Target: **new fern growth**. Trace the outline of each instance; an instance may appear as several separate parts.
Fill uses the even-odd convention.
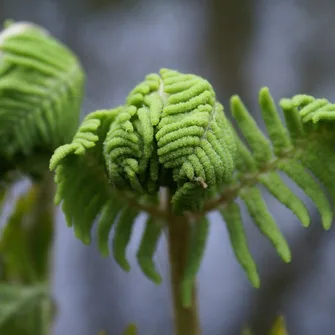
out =
[[[144,274],[157,285],[163,281],[155,266],[154,257],[157,245],[165,230],[169,233],[169,256],[172,273],[174,296],[181,296],[181,304],[175,302],[176,327],[178,335],[199,334],[196,313],[189,313],[194,296],[194,282],[202,260],[211,226],[206,214],[217,209],[225,221],[235,255],[253,285],[259,288],[260,282],[255,263],[249,249],[241,216],[240,203],[244,205],[259,230],[273,245],[280,257],[287,263],[291,260],[290,249],[275,220],[267,208],[260,187],[265,187],[271,195],[293,212],[305,228],[310,225],[310,216],[305,205],[282,180],[281,173],[285,174],[305,192],[319,210],[323,227],[329,230],[333,216],[333,204],[335,197],[335,178],[334,132],[335,106],[325,99],[319,99],[306,95],[299,95],[279,101],[286,123],[281,121],[276,105],[266,87],[259,92],[259,103],[268,135],[263,134],[239,97],[233,96],[229,104],[234,123],[228,119],[210,83],[199,76],[162,68],[158,74],[150,74],[130,92],[123,105],[110,109],[96,111],[88,115],[77,130],[84,83],[84,73],[78,60],[70,51],[41,28],[31,23],[9,23],[0,35],[0,187],[11,172],[22,172],[33,178],[41,178],[51,155],[50,169],[54,171],[57,188],[55,203],[61,204],[68,225],[73,226],[76,237],[88,245],[91,241],[91,232],[96,218],[98,247],[102,255],[108,256],[111,250],[117,263],[126,271],[131,270],[126,254],[135,221],[140,212],[146,212],[147,218],[142,238],[137,253],[138,263]],[[113,241],[110,249],[109,238],[113,229]]]
[[[112,251],[115,259],[122,268],[128,271],[130,267],[126,257],[126,249],[131,237],[132,229],[136,218],[141,210],[147,212],[148,218],[137,256],[139,265],[146,276],[156,283],[161,283],[161,278],[155,267],[153,259],[157,243],[165,227],[164,218],[171,214],[160,203],[160,189],[168,188],[171,197],[172,216],[182,217],[190,224],[192,231],[188,243],[189,251],[181,285],[181,293],[184,306],[189,306],[191,298],[191,288],[205,249],[210,227],[206,214],[213,210],[219,210],[226,224],[236,257],[254,286],[259,287],[260,281],[255,264],[249,249],[237,200],[241,199],[260,232],[272,243],[281,258],[288,263],[291,259],[290,249],[275,220],[268,210],[259,186],[263,186],[280,202],[292,211],[306,228],[310,223],[310,217],[305,205],[283,181],[280,172],[285,173],[311,198],[320,212],[324,228],[329,229],[332,219],[332,207],[327,198],[335,199],[335,182],[332,176],[335,171],[334,134],[332,121],[335,117],[335,107],[326,100],[303,95],[281,100],[280,105],[284,113],[286,127],[282,122],[274,102],[267,88],[260,90],[259,103],[268,134],[264,135],[238,96],[231,97],[230,109],[237,126],[233,126],[224,113],[222,105],[217,101],[212,86],[201,77],[162,68],[159,74],[151,74],[130,93],[123,105],[111,110],[102,110],[91,113],[84,120],[72,142],[57,149],[50,162],[50,168],[56,171],[55,180],[58,185],[56,203],[61,203],[69,226],[73,226],[76,236],[86,243],[91,242],[91,230],[95,219],[99,217],[97,232],[99,248],[103,255],[109,255],[108,237],[112,228],[116,224],[112,245]],[[243,139],[239,136],[237,130],[241,132]]]
[[[83,93],[84,73],[76,56],[69,50],[55,39],[44,29],[31,23],[21,22],[15,23],[9,22],[0,34],[0,172],[0,181],[9,171],[16,170],[37,177],[44,171],[52,154],[57,147],[70,141],[77,130]]]

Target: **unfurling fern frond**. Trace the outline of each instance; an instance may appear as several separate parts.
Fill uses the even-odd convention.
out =
[[[172,202],[175,212],[201,208],[206,198],[215,192],[222,183],[230,181],[233,174],[234,159],[236,148],[231,127],[225,117],[222,106],[216,101],[213,89],[207,81],[198,76],[181,74],[173,70],[162,69],[159,74],[151,74],[130,93],[124,105],[112,110],[99,111],[89,114],[84,120],[72,142],[57,149],[50,162],[50,168],[57,171],[55,180],[58,185],[56,203],[63,202],[62,206],[69,225],[73,224],[76,236],[86,243],[90,243],[90,233],[94,219],[102,212],[98,227],[98,243],[100,251],[107,256],[109,252],[108,243],[109,233],[115,221],[116,226],[112,250],[115,259],[125,270],[129,270],[129,265],[125,257],[125,250],[131,236],[131,229],[139,211],[132,211],[129,201],[139,209],[145,210],[145,206],[156,206],[159,187],[168,187],[172,192]],[[161,279],[155,268],[152,258],[162,229],[160,224],[150,215],[137,256],[138,262],[144,273],[154,282],[159,283]]]
[[[258,287],[260,282],[255,263],[249,250],[238,205],[236,199],[240,198],[261,233],[267,237],[285,262],[290,262],[291,256],[289,246],[268,209],[258,186],[265,187],[271,195],[293,212],[305,227],[310,225],[310,217],[305,205],[284,182],[280,173],[284,173],[310,197],[320,212],[323,226],[328,230],[332,220],[332,208],[319,182],[326,188],[331,198],[335,200],[335,180],[332,176],[335,169],[335,158],[333,146],[335,138],[331,122],[334,118],[335,108],[325,100],[300,95],[280,102],[286,121],[286,126],[282,123],[274,102],[267,88],[260,90],[259,102],[269,137],[263,134],[238,96],[231,98],[231,112],[245,140],[241,140],[224,113],[222,105],[216,101],[214,90],[207,81],[197,76],[166,69],[162,69],[159,74],[151,74],[130,93],[123,105],[111,110],[96,111],[85,118],[72,142],[57,149],[50,162],[50,168],[56,171],[55,179],[58,186],[56,202],[61,203],[69,225],[73,224],[76,236],[86,243],[90,242],[90,234],[94,219],[100,215],[97,232],[99,249],[104,256],[109,254],[108,242],[111,229],[116,224],[112,250],[115,260],[126,270],[130,269],[125,255],[135,219],[140,211],[146,211],[149,215],[137,256],[139,265],[146,276],[157,284],[161,279],[152,260],[163,228],[160,222],[181,215],[193,226],[189,246],[189,254],[182,283],[182,294],[184,306],[189,305],[193,281],[200,265],[209,231],[209,224],[206,218],[207,212],[218,209],[226,223],[234,252],[253,285]],[[169,188],[172,212],[169,207],[163,210],[157,203],[160,188]]]
[[[45,165],[56,148],[61,145],[70,142],[78,126],[79,116],[83,93],[84,75],[80,63],[73,53],[55,39],[45,30],[31,23],[20,22],[9,24],[0,34],[0,172],[4,174],[9,170],[17,168],[26,173],[37,174],[41,171],[36,171],[36,166]]]
[[[172,201],[176,211],[183,211],[188,207],[192,209],[200,209],[205,196],[216,190],[217,186],[231,179],[234,165],[235,145],[231,128],[227,121],[223,112],[223,107],[216,101],[214,92],[210,84],[205,80],[197,76],[181,74],[176,71],[161,69],[160,75],[152,74],[147,76],[145,81],[139,84],[128,96],[125,105],[120,111],[111,125],[104,141],[104,155],[109,178],[116,188],[130,190],[139,194],[156,193],[159,187],[167,185],[175,190]],[[190,196],[193,201],[188,201]]]

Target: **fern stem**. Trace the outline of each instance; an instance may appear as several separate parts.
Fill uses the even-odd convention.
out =
[[[52,257],[51,253],[52,245],[52,241],[47,252],[47,268],[45,269],[44,278],[38,278],[38,280],[42,280],[45,284],[46,291],[45,292],[46,297],[42,303],[39,307],[37,311],[38,323],[38,332],[35,334],[47,335],[51,333],[53,317],[52,303],[50,302],[51,288],[51,281],[52,271],[51,267]],[[35,208],[33,215],[34,219],[36,220],[45,213],[48,212],[48,214],[54,217],[54,202],[55,187],[52,174],[48,170],[45,174],[43,179],[38,186],[38,194],[37,205]],[[54,225],[52,229],[54,230]]]
[[[174,327],[175,335],[201,335],[201,331],[198,311],[197,290],[196,283],[194,283],[192,295],[192,302],[191,307],[187,308],[182,305],[181,294],[181,285],[188,249],[188,242],[190,235],[190,226],[186,216],[175,216],[169,211],[170,213],[167,224],[168,230],[168,248],[172,297],[173,311]]]

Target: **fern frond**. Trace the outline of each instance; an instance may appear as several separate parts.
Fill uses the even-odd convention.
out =
[[[156,224],[158,218],[176,215],[184,215],[198,222],[193,227],[189,258],[187,262],[182,288],[183,303],[187,305],[190,301],[190,286],[200,265],[207,239],[209,226],[206,216],[208,211],[219,209],[226,223],[235,254],[254,286],[260,286],[256,266],[249,251],[236,198],[241,199],[260,232],[272,243],[280,257],[287,263],[292,259],[289,246],[268,209],[259,186],[265,187],[271,195],[295,214],[304,227],[310,226],[310,216],[305,205],[283,180],[280,173],[285,174],[310,197],[320,212],[324,228],[329,229],[332,219],[332,208],[320,183],[324,186],[333,200],[335,199],[335,156],[333,152],[334,134],[331,123],[334,107],[325,100],[301,95],[280,102],[287,125],[282,123],[275,104],[267,87],[259,92],[259,103],[268,135],[264,135],[238,96],[231,98],[231,112],[245,141],[239,137],[223,111],[223,106],[217,102],[212,86],[203,78],[163,68],[159,74],[150,74],[130,92],[123,106],[114,109],[95,112],[87,116],[70,144],[64,145],[56,150],[50,162],[50,168],[56,171],[55,181],[58,185],[56,202],[62,204],[69,225],[73,225],[77,237],[86,243],[90,242],[90,233],[95,217],[101,216],[98,226],[98,243],[101,254],[109,255],[108,242],[110,231],[116,223],[112,249],[115,259],[125,270],[129,270],[126,252],[135,219],[141,210],[148,212],[149,216],[137,256],[138,262],[143,272],[148,278],[157,283],[161,281],[152,260],[161,231]],[[157,194],[160,187],[167,187],[171,194],[173,214],[157,208]]]
[[[166,171],[172,176],[175,183],[176,193],[172,200],[176,210],[183,211],[188,206],[192,208],[200,208],[205,188],[208,195],[210,189],[230,180],[233,172],[233,160],[236,149],[232,137],[232,132],[223,112],[223,107],[215,99],[215,94],[211,86],[206,80],[194,75],[187,75],[163,68],[159,75],[151,74],[130,93],[126,100],[126,104],[109,128],[104,144],[104,155],[110,181],[118,188],[128,189],[141,194],[157,192],[158,188],[166,183],[163,176]],[[192,202],[182,201],[187,198],[188,193],[194,198]],[[195,198],[195,191],[199,195]]]
[[[269,211],[258,186],[263,186],[280,202],[294,213],[306,228],[310,223],[310,217],[305,205],[290,189],[281,178],[279,172],[286,174],[292,181],[296,183],[315,204],[320,212],[323,228],[329,229],[333,218],[332,208],[320,183],[327,189],[334,202],[334,183],[331,179],[335,158],[332,144],[335,138],[329,124],[312,124],[307,121],[313,119],[319,121],[321,116],[326,119],[325,110],[333,111],[335,109],[324,99],[315,99],[309,96],[301,95],[296,96],[291,99],[283,99],[280,103],[284,113],[287,128],[282,122],[274,102],[267,88],[263,88],[259,94],[259,103],[268,134],[268,139],[261,131],[239,97],[234,95],[231,100],[231,111],[246,142],[247,147],[235,133],[235,140],[237,145],[236,166],[234,180],[231,184],[224,186],[222,193],[212,204],[213,209],[220,205],[224,207],[221,211],[223,217],[226,222],[235,254],[239,262],[246,272],[253,286],[259,287],[259,280],[254,262],[249,252],[243,229],[238,205],[234,200],[240,197],[250,215],[262,234],[266,236],[273,245],[282,259],[286,262],[291,261],[291,254],[287,242]]]
[[[238,261],[241,265],[245,271],[250,281],[254,287],[260,287],[260,279],[258,275],[257,268],[249,249],[244,229],[241,215],[240,208],[235,202],[229,204],[223,209],[220,212],[225,221],[229,235],[233,250]]]
[[[316,99],[310,96],[304,95],[298,95],[290,99],[282,99],[280,103],[286,115],[289,114],[298,114],[301,119],[303,133],[299,134],[296,139],[298,146],[302,147],[299,154],[299,158],[303,165],[307,167],[322,183],[328,192],[334,202],[335,196],[335,179],[332,177],[335,171],[335,157],[333,153],[334,134],[332,120],[331,116],[335,106],[326,99]],[[327,162],[327,164],[320,164],[320,162]]]
[[[159,222],[155,222],[154,217],[149,217],[146,222],[145,228],[137,254],[138,263],[143,273],[152,281],[157,284],[160,284],[162,280],[161,275],[157,271],[153,259],[159,240],[163,232],[162,224]]]
[[[84,73],[78,60],[72,52],[56,40],[43,29],[31,23],[19,22],[10,24],[0,34],[0,148],[1,166],[7,161],[17,165],[28,156],[43,153],[50,155],[57,147],[70,141],[78,126],[80,109],[82,100],[84,80]],[[29,165],[34,165],[30,156]]]
[[[136,218],[139,214],[137,210],[130,208],[123,208],[121,212],[117,223],[113,240],[113,252],[114,258],[119,265],[126,271],[130,271],[130,266],[127,260],[126,255],[126,249],[130,241],[132,233],[132,229]]]
[[[103,209],[98,225],[97,231],[98,237],[98,244],[99,250],[102,255],[107,257],[109,254],[109,234],[112,228],[116,221],[117,216],[123,207],[124,206],[123,202],[118,200],[117,198],[113,198],[112,201],[107,202]]]
[[[104,140],[111,124],[122,111],[122,106],[111,110],[100,110],[86,116],[73,139],[72,143],[61,146],[55,152],[50,162],[50,169],[55,170],[55,180],[58,186],[55,198],[56,205],[62,203],[62,208],[69,226],[74,226],[75,236],[88,245],[91,241],[91,232],[95,219],[101,214],[98,222],[97,235],[99,250],[105,256],[109,256],[109,235],[115,223],[116,227],[113,242],[113,254],[115,259],[125,271],[129,271],[130,267],[125,256],[126,248],[130,240],[132,226],[139,212],[129,207],[128,203],[116,192],[109,182],[103,154]]]
[[[50,161],[50,169],[55,171],[55,181],[58,185],[55,198],[55,203],[59,205],[62,201],[62,206],[68,225],[70,226],[74,225],[76,236],[86,243],[90,243],[90,239],[89,235],[93,222],[104,206],[110,205],[113,198],[112,190],[109,188],[108,179],[105,172],[102,152],[103,144],[103,139],[106,134],[111,121],[113,120],[119,111],[119,107],[113,110],[104,110],[96,112],[86,116],[73,139],[72,143],[63,145],[56,150]],[[86,218],[91,217],[90,222]],[[101,223],[102,227],[107,224]],[[115,209],[118,203],[116,200]]]
[[[200,208],[206,197],[215,192],[222,183],[229,181],[232,177],[236,148],[231,127],[223,112],[223,106],[216,102],[214,90],[207,81],[195,75],[186,75],[167,69],[162,69],[159,74],[150,74],[138,85],[129,94],[124,105],[112,110],[98,111],[87,115],[70,144],[63,145],[56,150],[50,162],[50,169],[56,171],[55,180],[58,186],[55,200],[57,204],[61,202],[69,225],[74,225],[75,235],[85,243],[90,243],[90,233],[95,217],[102,213],[98,226],[98,246],[103,255],[109,255],[108,240],[110,231],[115,222],[116,226],[112,247],[114,258],[127,272],[130,268],[125,255],[134,222],[139,210],[144,210],[147,203],[156,206],[157,193],[160,187],[169,187],[172,192],[172,202],[175,212],[182,212],[187,209]],[[152,260],[161,231],[152,218],[156,214],[151,211],[137,256],[139,265],[146,276],[158,284],[161,280]],[[192,263],[186,275],[184,287],[189,283],[197,268],[196,263]],[[137,199],[130,203],[129,194],[135,195]],[[200,264],[201,252],[198,257],[192,257]],[[198,240],[204,237],[200,234]]]

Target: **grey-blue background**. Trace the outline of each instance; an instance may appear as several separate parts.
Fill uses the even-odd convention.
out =
[[[206,76],[213,84],[219,98],[227,108],[229,95],[239,93],[257,118],[259,114],[257,103],[257,92],[262,85],[268,85],[275,98],[305,92],[335,100],[335,2],[331,0],[283,0],[279,1],[251,0],[230,1],[220,0],[199,1],[127,0],[0,0],[0,18],[33,21],[44,26],[74,50],[82,60],[88,76],[87,92],[82,115],[96,109],[112,107],[121,103],[129,90],[149,72],[155,72],[162,67],[169,67]],[[305,231],[291,213],[267,195],[267,202],[292,246],[293,260],[290,265],[283,265],[267,241],[261,237],[248,218],[245,219],[252,251],[259,265],[263,284],[261,290],[252,289],[233,256],[224,224],[214,212],[211,217],[213,222],[209,245],[199,276],[200,306],[204,335],[238,335],[243,324],[249,323],[262,335],[275,315],[284,312],[291,335],[333,334],[335,326],[335,245],[333,229],[327,233],[322,232],[318,216],[313,206],[309,207],[314,214],[313,226]],[[55,335],[94,335],[103,328],[111,335],[119,335],[127,322],[136,322],[144,335],[171,335],[171,320],[168,279],[159,287],[154,286],[139,272],[134,256],[142,228],[141,220],[137,223],[135,235],[128,253],[133,265],[132,271],[128,274],[119,269],[112,259],[104,259],[98,254],[95,244],[87,248],[74,238],[72,230],[66,228],[63,215],[58,210],[57,221],[57,234],[54,249],[54,293],[59,309],[54,330]],[[167,275],[165,241],[162,241],[157,257],[160,270]],[[302,195],[309,205],[310,201]]]

